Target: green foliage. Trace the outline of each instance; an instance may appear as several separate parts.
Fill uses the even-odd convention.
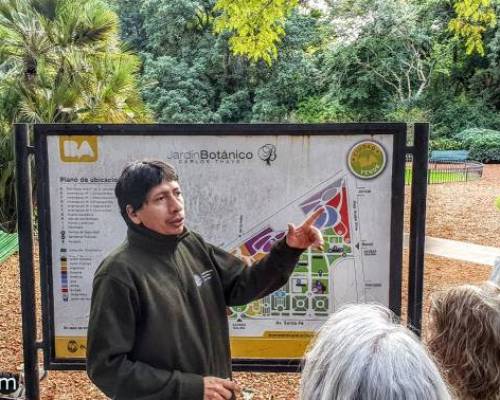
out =
[[[255,62],[262,60],[271,65],[273,59],[278,58],[278,45],[285,34],[284,24],[286,19],[297,5],[299,0],[217,0],[213,10],[220,13],[214,20],[214,29],[216,33],[231,32],[229,43],[233,54],[245,56]]]
[[[500,162],[500,132],[495,135],[491,135],[475,139],[471,141],[469,145],[470,153],[470,158],[475,160],[479,160],[483,162]]]
[[[130,9],[124,9],[129,1],[117,0],[122,13],[131,12],[140,14],[135,18],[140,28],[135,29],[138,33],[142,32],[146,36],[136,40],[144,44],[136,50],[146,52],[154,56],[179,56],[188,63],[201,56],[207,56],[211,49],[207,46],[218,46],[220,42],[216,42],[213,38],[211,25],[210,21],[213,19],[212,8],[215,3],[211,0],[202,0],[198,1],[186,0],[169,1],[165,0],[145,0],[137,3]],[[133,30],[122,20],[124,27],[124,33]],[[124,35],[124,39],[128,41],[128,37]],[[203,49],[204,54],[198,54]]]
[[[138,93],[136,78],[140,65],[139,57],[121,50],[118,34],[118,17],[103,0],[10,0],[0,3],[0,223],[11,230],[15,224],[12,146],[10,132],[12,122],[52,123],[57,122],[113,122],[117,123],[149,121],[148,113]]]
[[[148,88],[144,92],[144,97],[152,109],[156,111],[158,119],[163,122],[171,121],[180,122],[198,122],[203,123],[220,122],[220,118],[217,112],[212,109],[211,99],[215,96],[215,91],[208,77],[203,77],[204,65],[200,63],[190,65],[186,62],[170,56],[164,56],[156,58],[147,57],[144,64],[144,79],[150,83]]]
[[[143,21],[142,28],[146,37],[134,40],[145,45],[139,49],[144,60],[142,79],[143,97],[160,122],[214,122],[289,121],[299,102],[316,93],[322,83],[317,64],[321,52],[317,50],[320,46],[325,35],[323,30],[324,24],[319,15],[292,13],[286,21],[284,27],[286,34],[281,42],[277,57],[270,67],[263,62],[252,63],[245,57],[233,55],[229,44],[230,34],[214,34],[212,24],[214,16],[212,12],[213,2],[180,0],[174,2],[166,0],[147,0],[140,6],[125,11],[118,0],[123,14],[127,12],[139,17],[132,19],[127,17],[127,21]],[[131,27],[125,26],[123,32],[139,31]]]
[[[433,127],[433,137],[450,137],[466,128],[482,127],[496,129],[500,129],[500,115],[497,110],[488,106],[481,98],[474,98],[463,93],[457,96],[451,96],[445,93],[440,93],[429,99],[428,107],[433,110],[431,116],[430,121]]]
[[[463,142],[458,140],[447,138],[438,138],[430,141],[430,146],[431,150],[463,150],[464,148]]]
[[[408,123],[425,122],[429,120],[430,112],[419,107],[415,106],[405,107],[400,104],[397,108],[393,109],[388,109],[384,119],[391,122],[404,122]]]
[[[110,0],[111,4],[110,5],[120,18],[120,37],[132,48],[138,50],[144,48],[147,44],[147,39],[144,27],[144,20],[140,8],[143,1],[131,0]]]
[[[495,27],[496,23],[496,14],[491,0],[455,0],[453,7],[457,16],[449,21],[448,28],[457,37],[465,40],[466,53],[470,55],[476,52],[482,56],[484,53],[483,35],[487,29]]]
[[[500,196],[496,198],[495,203],[497,209],[500,210]]]
[[[4,231],[11,232],[15,229],[16,223],[15,197],[14,176],[14,170],[15,166],[14,159],[12,152],[12,137],[9,124],[5,120],[0,122],[0,229]]]
[[[461,171],[456,172],[448,170],[441,170],[432,168],[428,170],[428,175],[427,180],[428,184],[437,184],[455,182],[465,182],[466,179],[470,180],[474,178],[472,176],[466,177],[465,172]],[[408,185],[412,184],[413,173],[412,169],[407,167],[405,171],[405,184]]]
[[[86,0],[78,2],[67,0],[40,0],[32,4],[28,0],[12,1],[0,7],[0,54],[4,56],[3,65],[8,72],[0,85],[18,93],[20,98],[10,119],[33,122],[64,122],[83,121],[106,122],[133,122],[147,119],[147,113],[142,104],[136,88],[135,75],[139,67],[139,61],[136,56],[121,51],[119,45],[117,16],[101,0]]]
[[[449,21],[456,16],[446,0],[407,1],[399,0],[391,2],[376,0],[340,0],[332,3],[331,13],[334,17],[333,31],[336,36],[325,51],[324,60],[321,70],[325,75],[328,86],[318,97],[336,98],[340,105],[350,110],[356,110],[356,120],[419,121],[429,121],[432,125],[433,137],[447,137],[466,128],[477,127],[500,129],[500,32],[497,27],[483,35],[486,57],[468,56],[460,49],[462,45],[460,39],[451,37],[447,28]]]
[[[331,2],[321,11],[310,9],[303,1],[291,12],[293,1],[264,1],[236,2],[209,0],[145,0],[138,2],[116,0],[123,26],[123,38],[137,47],[144,57],[143,82],[143,95],[161,122],[269,122],[292,121],[310,122],[335,121],[431,121],[433,137],[449,137],[465,128],[476,127],[500,129],[500,33],[496,26],[482,35],[486,57],[468,56],[461,49],[461,39],[452,37],[447,24],[458,16],[447,0],[399,0],[388,2],[384,0],[342,0]],[[270,65],[261,57],[252,58],[248,53],[256,52],[257,34],[263,34],[262,44],[269,40],[269,29],[280,33],[274,43],[275,51],[268,52]],[[238,28],[249,36],[240,37],[241,55],[236,54],[232,42],[238,38]],[[222,20],[229,25],[214,34]],[[270,41],[260,49],[272,49]]]
[[[387,114],[399,109],[397,114],[416,109],[430,83],[433,72],[432,47],[431,37],[425,26],[420,23],[419,7],[411,2],[399,1],[389,2],[381,0],[350,1],[344,0],[335,3],[331,12],[337,17],[334,32],[339,38],[330,46],[330,50],[325,56],[325,69],[331,82],[327,92],[328,96],[336,98],[350,109],[357,110],[362,120],[385,120],[394,118]],[[355,26],[355,37],[350,27]]]
[[[471,129],[466,129],[453,135],[453,139],[463,142],[467,142],[474,139],[475,138],[487,136],[494,135],[498,133],[498,131],[490,129],[478,128],[469,128]]]
[[[297,110],[295,113],[295,120],[300,123],[317,123],[350,122],[354,120],[352,112],[340,104],[338,100],[329,101],[323,98],[317,97],[310,97],[298,104]]]
[[[497,162],[500,161],[500,131],[485,129],[467,129],[455,135],[455,139],[462,141],[464,148],[470,151],[470,158],[478,161],[489,162],[493,161]]]
[[[19,100],[19,94],[5,86],[0,85],[0,229],[4,231],[11,232],[15,230],[16,226],[15,192],[14,179],[14,173],[15,165],[13,152],[12,131],[11,120],[10,116],[15,111],[15,106]],[[6,79],[8,74],[4,73],[0,70],[0,83]]]
[[[327,1],[321,10],[312,9],[311,3],[294,0],[138,0],[109,0],[110,7],[102,0],[4,0],[0,5],[0,182],[11,182],[10,125],[13,121],[71,122],[76,121],[148,121],[148,113],[137,90],[138,85],[145,101],[159,122],[337,122],[380,121],[431,122],[433,139],[431,144],[434,149],[468,148],[474,158],[497,160],[497,134],[474,131],[470,127],[500,131],[500,30],[496,22],[500,8],[498,0],[345,0]],[[0,191],[0,219],[13,214],[6,199],[14,195],[8,191]],[[131,49],[139,53],[142,60],[123,50],[117,32]],[[115,12],[122,23],[119,29]],[[140,73],[140,86],[135,82]]]

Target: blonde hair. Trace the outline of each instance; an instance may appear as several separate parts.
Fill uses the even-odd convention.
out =
[[[480,286],[466,285],[459,286],[445,291],[436,293],[431,300],[429,335],[428,345],[430,350],[441,365],[444,375],[456,391],[458,396],[463,399],[486,400],[500,400],[500,287],[491,282],[486,282]]]

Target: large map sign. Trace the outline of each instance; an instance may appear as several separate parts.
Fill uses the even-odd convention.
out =
[[[115,183],[124,165],[131,160],[157,158],[171,163],[178,171],[186,202],[187,228],[200,233],[208,241],[243,259],[249,266],[269,252],[273,243],[285,236],[288,223],[298,224],[320,206],[326,210],[315,224],[323,233],[325,244],[322,250],[305,250],[288,283],[276,292],[248,305],[228,308],[233,359],[258,360],[297,360],[301,358],[310,340],[332,312],[347,303],[379,302],[399,311],[401,260],[393,258],[401,244],[402,181],[404,125],[381,125],[371,132],[368,124],[343,130],[341,125],[286,128],[284,133],[281,125],[260,125],[260,131],[254,126],[242,125],[217,126],[145,127],[143,132],[136,126],[132,135],[123,128],[87,126],[47,129],[40,142],[44,148],[46,185],[43,198],[48,202],[50,211],[41,216],[41,226],[48,250],[42,260],[50,271],[48,319],[52,338],[52,358],[59,361],[84,359],[93,275],[101,260],[125,239],[126,227],[120,215],[114,194]]]

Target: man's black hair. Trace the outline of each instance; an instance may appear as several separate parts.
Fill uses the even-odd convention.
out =
[[[129,163],[123,170],[117,182],[115,189],[115,193],[122,216],[127,222],[128,218],[126,209],[127,205],[131,205],[134,211],[139,210],[146,200],[147,195],[152,188],[164,182],[178,181],[178,176],[174,168],[169,164],[159,160],[143,160]]]

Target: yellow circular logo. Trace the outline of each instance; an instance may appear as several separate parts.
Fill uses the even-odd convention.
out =
[[[347,163],[350,170],[354,175],[362,179],[371,179],[376,177],[384,170],[386,163],[386,153],[382,145],[373,141],[367,140],[358,143],[352,147],[348,155]]]

